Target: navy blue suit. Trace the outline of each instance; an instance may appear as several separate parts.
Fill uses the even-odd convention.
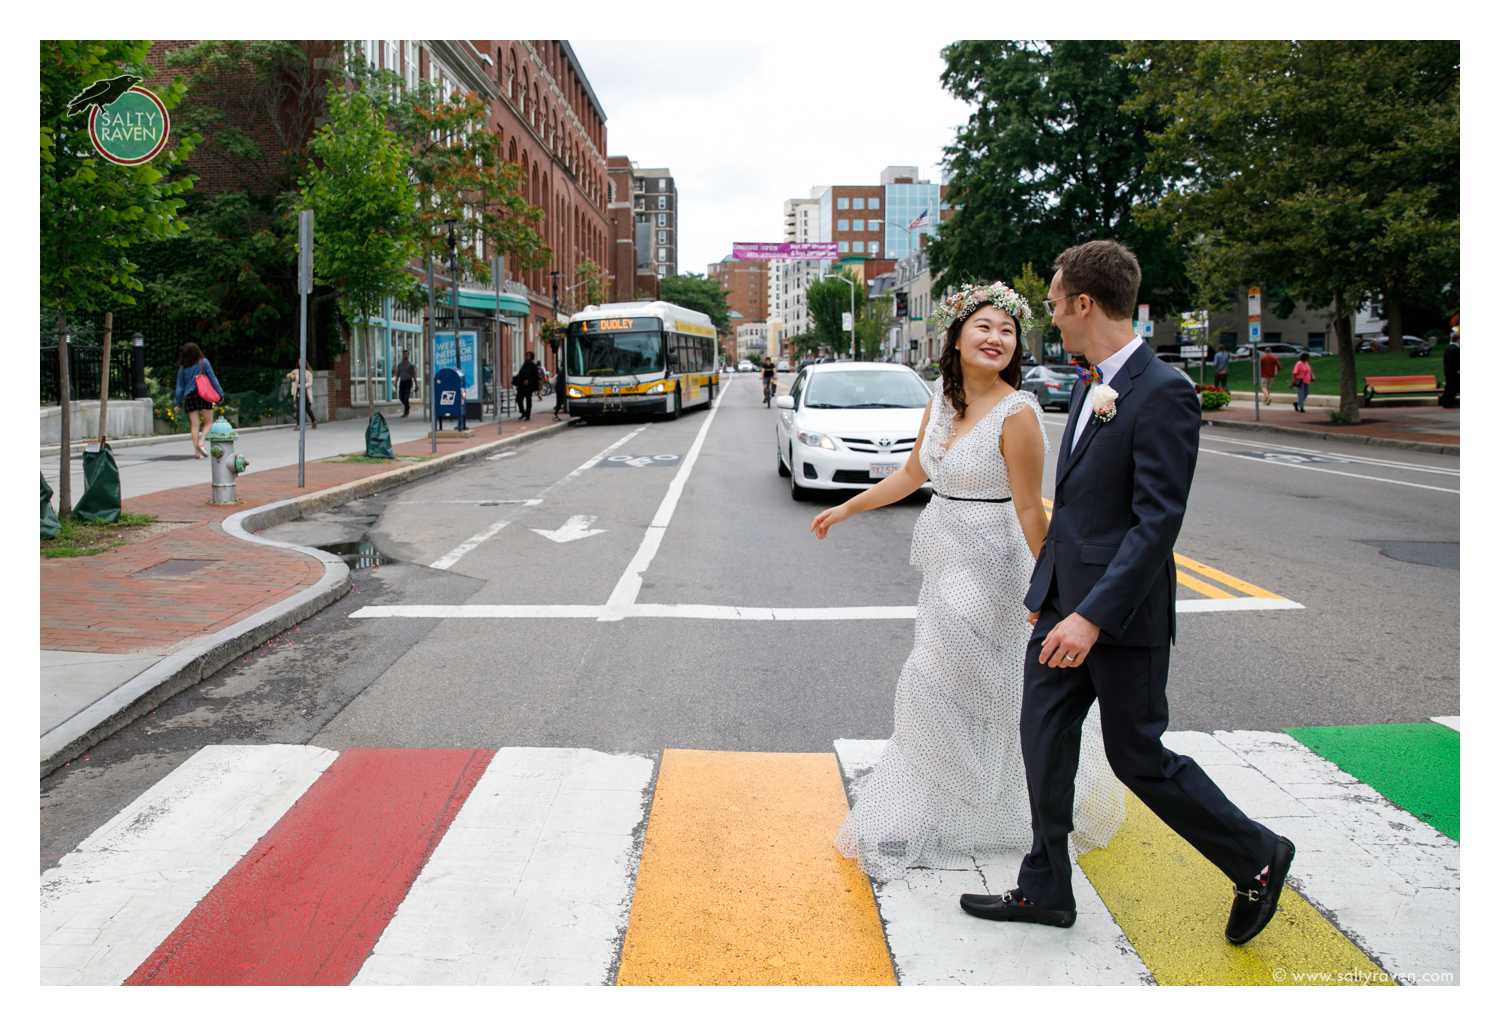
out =
[[[1068,847],[1082,724],[1094,700],[1099,700],[1104,748],[1115,775],[1164,821],[1235,882],[1245,883],[1271,861],[1277,835],[1243,815],[1192,760],[1166,750],[1159,740],[1169,721],[1165,693],[1170,645],[1175,639],[1176,570],[1172,550],[1182,523],[1198,450],[1200,406],[1192,386],[1141,344],[1108,384],[1118,393],[1115,416],[1105,423],[1086,410],[1087,382],[1076,387],[1058,458],[1051,523],[1024,604],[1041,614],[1028,647],[1020,728],[1033,820],[1033,847],[1022,863],[1017,885],[1044,908],[1074,909]],[[1081,667],[1047,668],[1038,659],[1047,632],[1074,611],[1100,628],[1100,636]],[[1070,446],[1079,417],[1091,417],[1076,446]]]

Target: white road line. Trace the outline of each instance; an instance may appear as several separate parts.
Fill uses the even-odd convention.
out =
[[[492,462],[496,461],[517,455],[517,450],[511,449],[486,458],[486,461]]]
[[[492,524],[431,564],[431,568],[439,570],[449,569],[470,552],[494,536],[513,521],[513,516]],[[625,444],[645,430],[648,424],[626,435],[601,451],[564,477],[543,489],[528,505],[536,505],[547,493],[569,482],[596,465],[615,449]]]
[[[717,401],[708,411],[705,420],[680,468],[673,478],[661,503],[645,533],[642,543],[622,574],[606,603],[606,613],[599,618],[604,621],[622,620],[634,604],[643,584],[643,578],[660,547],[663,538],[720,407]]]
[[[1281,451],[1320,456],[1341,461],[1391,469],[1400,469],[1459,477],[1461,470],[1360,455],[1353,455],[1318,449],[1276,443],[1268,444],[1263,440],[1259,442],[1202,433],[1201,439],[1223,444],[1228,444],[1261,451]]]
[[[1460,731],[1460,716],[1437,716],[1431,717],[1431,721],[1450,728],[1456,732]]]
[[[1375,482],[1448,493],[1456,495],[1460,494],[1459,490],[1347,472],[1299,464],[1270,461],[1237,453],[1224,452],[1200,447],[1199,453],[1209,453],[1254,462],[1260,465],[1323,473]]]
[[[473,505],[481,506],[492,505],[540,505],[540,499],[532,499],[469,499],[433,500],[399,500],[388,503],[388,505],[411,505],[428,506],[438,504]]]
[[[1006,857],[987,856],[983,864],[967,858],[963,867],[914,870],[898,880],[873,885],[895,967],[902,984],[1028,985],[1082,984],[1093,985],[1149,984],[1153,978],[1115,922],[1092,884],[1075,864],[1072,878],[1078,913],[1075,925],[1067,930],[1033,927],[1007,929],[963,914],[956,908],[959,893],[997,893],[1013,886],[1022,851]],[[887,742],[839,740],[833,742],[847,783],[858,801],[859,778],[875,765]]]
[[[605,754],[584,749],[500,748],[418,877],[353,982],[377,985],[605,985],[628,919],[637,846],[634,834],[645,817],[645,792],[654,770],[654,759],[636,755]]]
[[[913,620],[916,614],[916,606],[835,607],[784,608],[681,604],[632,604],[624,606],[570,605],[400,605],[366,606],[350,614],[351,618],[457,618],[479,619],[596,618],[602,621],[642,618],[757,622],[891,620]],[[1178,613],[1222,612],[1303,609],[1301,604],[1285,599],[1243,597],[1227,599],[1178,599]]]
[[[212,746],[200,750],[136,799],[41,876],[41,982],[45,985],[120,985],[336,759],[338,753],[310,746],[273,745],[265,746]]]
[[[1447,982],[1459,982],[1459,844],[1280,732],[1234,731],[1208,734],[1167,733],[1162,740],[1169,749],[1191,755],[1246,814],[1292,840],[1297,850],[1287,881],[1392,974],[1420,976],[1435,973],[1452,973]]]

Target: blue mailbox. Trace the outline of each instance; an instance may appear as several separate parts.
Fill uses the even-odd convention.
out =
[[[466,430],[466,415],[463,391],[464,387],[463,378],[459,371],[453,368],[445,368],[436,372],[435,381],[436,415],[440,429],[444,420],[450,418],[456,419],[458,430]]]

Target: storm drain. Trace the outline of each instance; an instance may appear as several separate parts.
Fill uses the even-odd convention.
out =
[[[203,559],[173,558],[136,572],[133,576],[156,578],[180,578],[189,576],[204,568],[219,562],[219,560]]]

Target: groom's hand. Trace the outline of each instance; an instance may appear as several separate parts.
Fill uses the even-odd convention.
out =
[[[1100,628],[1075,612],[1062,620],[1049,632],[1042,645],[1038,662],[1052,668],[1075,668],[1082,665],[1100,635]]]

